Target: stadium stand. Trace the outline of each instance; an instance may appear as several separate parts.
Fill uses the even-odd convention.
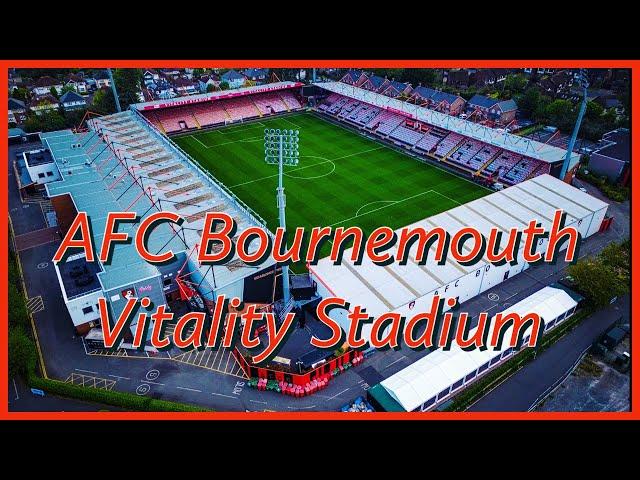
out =
[[[464,138],[461,134],[453,133],[450,133],[439,142],[434,152],[437,157],[443,158],[450,153],[452,149],[458,145]]]
[[[303,108],[303,107],[298,98],[290,91],[280,92],[280,96],[284,102],[290,110],[294,110]]]
[[[412,147],[425,135],[422,132],[399,125],[389,135],[389,137],[399,141]]]
[[[395,113],[388,111],[384,111],[377,116],[371,121],[367,125],[367,127],[377,131],[380,135],[388,135],[390,132],[404,121],[404,117]]]
[[[208,103],[196,104],[191,107],[195,117],[201,126],[208,126],[220,124],[224,124],[229,117],[227,115],[221,104],[217,102],[210,102]]]
[[[525,180],[539,167],[542,162],[529,158],[523,158],[514,165],[503,175],[500,178],[511,184],[515,184]]]
[[[253,99],[256,105],[262,114],[269,114],[282,112],[287,110],[286,106],[278,95],[274,94],[258,95]]]
[[[505,150],[492,162],[485,168],[483,173],[489,176],[494,176],[497,174],[498,178],[505,173],[513,167],[522,157],[521,155],[511,152]]]
[[[425,152],[430,153],[436,146],[446,135],[446,133],[443,135],[438,129],[434,128],[424,135],[416,144],[416,148]]]
[[[242,120],[258,116],[258,113],[251,99],[247,97],[239,97],[225,100],[224,104],[224,108],[227,112],[233,121]]]
[[[448,159],[466,168],[475,171],[481,166],[471,162],[474,157],[479,153],[483,146],[483,143],[470,139],[465,139],[461,146],[450,155]]]
[[[162,126],[165,132],[171,133],[187,129],[197,128],[197,125],[189,107],[178,107],[176,108],[164,109],[156,112],[156,117]]]

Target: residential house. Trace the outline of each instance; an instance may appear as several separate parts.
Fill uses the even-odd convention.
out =
[[[569,70],[561,70],[551,75],[542,77],[537,83],[538,87],[546,94],[554,98],[566,99],[571,97],[571,88],[574,83],[575,77],[573,72]]]
[[[206,93],[211,85],[214,89],[218,89],[221,81],[219,76],[214,73],[202,75],[198,81],[198,85],[201,92]]]
[[[100,70],[95,76],[94,74],[94,79],[96,83],[96,89],[99,89],[103,87],[111,87],[111,82],[108,74],[106,70]]]
[[[466,69],[451,69],[449,70],[444,70],[443,75],[443,83],[450,86],[466,88],[470,86],[474,70]]]
[[[600,176],[605,176],[612,182],[619,182],[624,185],[628,185],[630,178],[631,149],[630,144],[630,133],[628,129],[621,128],[604,134],[602,141],[605,145],[591,154],[589,160],[588,169],[593,173]]]
[[[362,88],[371,91],[379,93],[385,89],[390,83],[388,79],[376,75],[372,75],[367,77],[367,79],[359,86]]]
[[[60,97],[59,101],[65,111],[67,111],[85,108],[87,104],[85,98],[80,95],[74,91],[67,91]]]
[[[20,100],[12,98],[8,98],[8,122],[18,124],[22,123],[26,120],[26,116],[27,108],[24,102]]]
[[[179,96],[191,95],[199,93],[199,89],[198,82],[187,78],[183,76],[174,79],[172,83],[174,88],[176,92]]]
[[[33,93],[37,96],[45,96],[51,94],[51,89],[54,87],[59,94],[64,86],[61,81],[49,76],[43,76],[36,80],[34,84],[32,89]]]
[[[157,82],[160,78],[159,74],[156,70],[150,69],[149,70],[145,70],[143,74],[143,82],[146,87],[149,88],[149,84]]]
[[[509,69],[478,69],[475,73],[473,77],[474,84],[478,87],[482,87],[490,85],[494,85],[498,83],[503,82],[506,78],[510,71]]]
[[[390,97],[394,98],[402,96],[409,97],[412,91],[412,86],[408,83],[404,83],[393,80],[391,80],[387,85],[380,93]]]
[[[67,83],[66,81],[65,87],[73,87],[74,91],[80,94],[88,94],[88,85],[83,76],[76,74],[71,74],[68,78]]]
[[[231,89],[242,87],[245,83],[246,78],[243,75],[232,69],[228,71],[221,76],[222,81],[227,83]]]
[[[356,86],[360,86],[365,83],[368,78],[367,74],[361,71],[357,70],[349,70],[346,74],[341,77],[339,81],[347,84]]]
[[[57,109],[59,106],[58,100],[52,95],[50,94],[48,95],[44,95],[31,101],[29,105],[29,109],[37,115],[39,115],[45,112]]]
[[[507,124],[514,120],[517,112],[517,104],[512,100],[500,100],[477,94],[471,98],[467,104],[467,114],[471,115],[479,112],[482,119],[489,119],[503,124]]]
[[[415,103],[450,115],[458,116],[464,109],[466,103],[465,99],[460,96],[433,89],[428,87],[419,86],[412,90],[411,100]]]
[[[263,84],[268,82],[269,69],[263,68],[247,68],[242,72],[247,79],[257,84]]]

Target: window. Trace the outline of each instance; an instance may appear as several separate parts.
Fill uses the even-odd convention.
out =
[[[421,409],[423,411],[427,410],[431,405],[435,403],[436,399],[436,397],[432,397],[432,398],[423,403]]]
[[[472,380],[476,376],[476,372],[475,371],[465,376],[464,381],[466,383]]]
[[[496,364],[500,361],[500,356],[498,356],[494,358],[490,361],[490,366],[492,366]]]
[[[82,309],[83,314],[87,315],[88,314],[94,311],[92,306],[87,306]]]
[[[450,388],[447,388],[438,394],[437,398],[440,400],[445,397],[449,394]]]
[[[478,368],[478,374],[482,373],[483,372],[488,369],[489,365],[489,362],[488,362]]]
[[[452,389],[452,390],[456,390],[457,388],[461,387],[463,383],[463,379],[461,379],[459,380],[453,384]]]
[[[51,177],[53,176],[53,172],[49,171],[50,172],[46,172],[47,177]]]
[[[45,178],[45,174],[43,173],[38,173],[38,178]]]

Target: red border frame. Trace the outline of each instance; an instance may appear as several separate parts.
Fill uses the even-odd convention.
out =
[[[8,412],[8,382],[0,382],[0,396],[3,402],[0,408],[0,419],[21,420],[205,420],[331,420],[527,420],[623,420],[640,419],[640,356],[632,354],[631,379],[632,404],[630,412],[448,412],[352,414],[340,412],[212,412],[200,413],[152,412]],[[520,68],[545,66],[551,68],[632,68],[632,118],[640,117],[640,60],[417,60],[282,60],[212,60],[193,61],[171,60],[0,60],[0,89],[8,91],[8,68],[103,68],[109,67],[134,68],[161,68],[166,66],[203,68],[214,65],[225,68],[258,67],[303,67],[374,68],[397,67],[432,68]],[[6,313],[8,298],[8,221],[0,224],[0,239],[2,243],[0,254],[0,299]],[[8,315],[0,315],[0,371],[8,373]],[[631,218],[632,252],[637,252],[640,242],[636,220]],[[637,284],[637,273],[640,261],[640,256],[636,253],[632,258],[632,281]],[[5,132],[0,138],[0,148],[8,162],[8,136]],[[640,158],[640,141],[632,142],[632,158]],[[632,138],[640,138],[640,121],[631,125]],[[0,175],[0,191],[8,191],[8,176]],[[640,340],[640,331],[635,327],[632,331],[632,342],[637,345]],[[637,184],[640,180],[640,168],[632,169],[632,181]],[[8,212],[8,195],[2,195],[0,208]],[[632,302],[632,318],[640,312],[639,302]],[[638,195],[632,195],[631,210],[638,210]],[[1,110],[3,126],[8,124],[8,111]]]

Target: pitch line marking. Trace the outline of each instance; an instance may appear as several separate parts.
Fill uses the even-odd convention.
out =
[[[253,137],[232,141],[224,142],[219,144],[213,145],[206,145],[195,136],[190,134],[189,136],[197,141],[204,147],[208,149],[215,148],[222,146],[225,146],[230,144],[241,143],[250,143],[259,141],[263,139],[263,136],[258,137]]]
[[[321,162],[321,164],[330,163],[331,163],[332,167],[332,168],[329,172],[322,174],[314,176],[309,177],[299,176],[292,175],[288,173],[284,173],[284,175],[290,178],[305,180],[309,180],[321,178],[328,176],[332,174],[333,174],[336,169],[336,165],[333,161],[329,160],[325,161],[327,162]],[[320,165],[318,164],[314,164],[314,166],[316,165]]]
[[[333,162],[346,158],[378,150],[385,148],[383,145],[379,147],[370,149],[346,155],[332,159],[326,159],[326,157],[316,156],[309,155],[309,156],[304,155],[300,158],[322,158],[326,161],[316,163],[314,164],[291,169],[289,172],[293,172],[304,169],[309,168],[326,163]],[[246,185],[254,183],[279,176],[275,173],[274,175],[270,175],[234,185],[227,188],[233,189],[237,187]]]
[[[392,206],[399,204],[408,200],[410,200],[429,193],[435,193],[435,190],[428,190],[417,194],[397,201],[390,201],[394,202],[389,205],[385,205],[369,211],[361,215],[356,214],[355,216],[351,217],[327,226],[332,227],[341,224],[348,221],[358,218],[383,209]]]
[[[361,210],[370,205],[378,203],[394,203],[397,201],[393,200],[379,200],[377,201],[369,202],[358,209],[356,213],[356,216],[359,216]]]

